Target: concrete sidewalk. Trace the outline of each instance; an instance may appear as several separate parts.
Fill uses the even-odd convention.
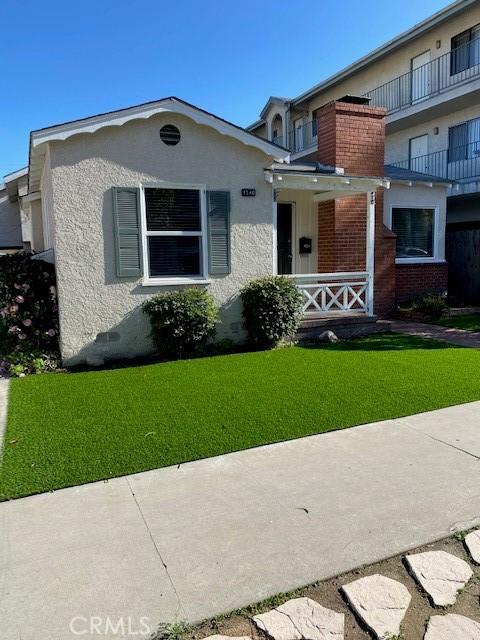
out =
[[[480,523],[480,402],[476,402],[420,415],[352,428],[186,464],[0,504],[0,638],[7,640],[71,640],[87,629],[91,617],[130,625],[131,634],[102,633],[102,638],[136,638],[142,616],[152,630],[159,622],[185,619],[196,621],[320,579],[325,578],[435,540]],[[81,638],[98,638],[96,633],[82,633]]]

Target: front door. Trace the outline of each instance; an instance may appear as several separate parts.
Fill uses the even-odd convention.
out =
[[[292,203],[277,203],[277,268],[278,274],[292,274],[293,254],[292,234],[293,232],[292,217]]]
[[[412,102],[415,102],[428,96],[431,91],[431,86],[430,51],[427,51],[411,59],[411,88]]]
[[[428,135],[426,134],[410,139],[409,143],[410,149],[410,153],[409,166],[410,170],[422,173],[428,173]]]

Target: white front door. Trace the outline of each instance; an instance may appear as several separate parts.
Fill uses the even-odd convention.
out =
[[[430,50],[429,50],[411,59],[411,89],[412,103],[429,95],[431,90],[431,70],[429,62],[430,62]]]
[[[428,135],[427,134],[419,136],[410,139],[409,149],[410,169],[421,173],[428,173]]]

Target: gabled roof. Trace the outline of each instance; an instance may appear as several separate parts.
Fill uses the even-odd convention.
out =
[[[173,96],[126,108],[56,125],[33,131],[30,135],[30,189],[38,189],[42,165],[46,144],[54,141],[64,141],[76,134],[94,133],[103,127],[120,126],[131,121],[141,119],[147,119],[159,113],[171,112],[186,116],[199,124],[211,127],[221,134],[229,136],[248,146],[254,147],[280,162],[286,160],[289,155],[289,151],[246,130],[228,121],[178,98]]]
[[[28,166],[23,168],[15,171],[8,174],[4,175],[3,179],[5,184],[15,181],[28,174]]]
[[[439,184],[447,187],[456,181],[447,179],[424,173],[414,171],[386,164],[384,168],[385,176],[387,176],[393,181],[398,181]]]
[[[291,100],[289,98],[276,96],[270,96],[267,102],[263,108],[260,114],[260,119],[264,119],[266,114],[272,105],[279,105],[283,106]],[[250,129],[252,125],[248,127]]]

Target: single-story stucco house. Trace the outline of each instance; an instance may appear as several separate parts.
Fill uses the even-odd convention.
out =
[[[304,295],[304,314],[311,319],[387,316],[397,301],[433,287],[445,290],[446,268],[444,249],[447,181],[384,165],[385,110],[368,106],[367,100],[347,97],[317,110],[318,156],[314,163],[290,163],[289,151],[197,107],[172,97],[31,132],[29,166],[23,175],[28,186],[16,196],[31,229],[30,248],[41,258],[55,262],[59,305],[61,354],[65,365],[146,354],[152,350],[148,321],[141,309],[142,302],[159,292],[186,287],[206,287],[220,306],[221,322],[216,335],[241,341],[244,337],[239,291],[250,279],[280,272],[294,278]],[[15,181],[10,181],[10,193],[15,193]]]

